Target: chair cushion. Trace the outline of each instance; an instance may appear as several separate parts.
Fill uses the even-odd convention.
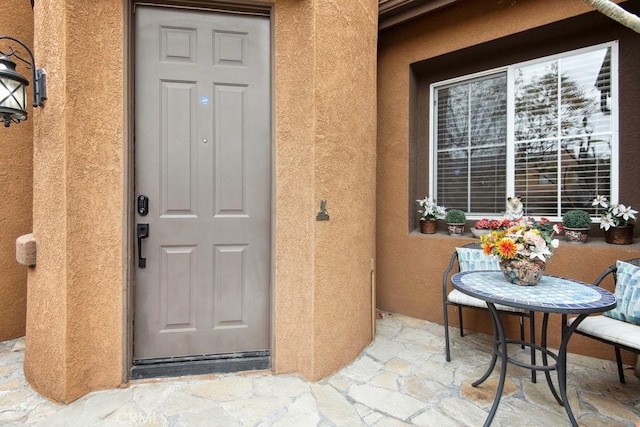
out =
[[[486,309],[487,305],[485,301],[479,299],[465,294],[455,289],[448,294],[447,298],[450,303]],[[496,309],[501,311],[518,312],[525,312],[525,310],[496,304]]]
[[[640,327],[637,325],[621,321],[601,315],[591,316],[586,318],[578,325],[577,330],[586,334],[603,339],[612,343],[619,344],[632,348],[640,350]],[[575,318],[568,319],[568,325],[572,324]]]
[[[459,266],[461,272],[467,271],[484,270],[494,270],[499,271],[500,267],[497,258],[485,254],[482,249],[460,248],[456,248]]]
[[[640,267],[621,261],[617,261],[616,266],[616,273],[617,277],[616,286],[614,293],[617,300],[617,307],[603,314],[603,315],[622,321],[636,324],[640,324]]]

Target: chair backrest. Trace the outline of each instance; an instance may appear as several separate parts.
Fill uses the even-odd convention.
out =
[[[617,302],[617,307],[602,314],[606,316],[622,321],[640,325],[640,301],[637,299],[640,294],[640,258],[636,258],[631,260],[621,261],[617,261],[615,265],[608,268],[607,271],[613,274],[615,287],[614,292]],[[597,280],[601,280],[598,284],[606,277],[605,271],[605,276],[601,275]]]
[[[485,254],[483,249],[462,247],[456,249],[458,265],[461,272],[466,271],[489,270],[500,270],[500,266],[497,257]]]
[[[478,242],[474,242],[461,247],[462,249],[469,250],[478,251],[481,256],[477,261],[465,259],[463,262],[460,258],[460,255],[458,249],[454,250],[449,263],[443,274],[442,284],[443,288],[443,292],[445,292],[449,283],[449,277],[457,263],[458,271],[468,271],[482,269],[499,270],[499,266],[497,261],[494,262],[492,259],[482,253],[482,245]]]
[[[451,257],[450,262],[446,269],[445,268],[444,276],[446,277],[453,269],[455,265],[458,260],[458,252],[456,248],[453,253]],[[462,246],[463,248],[474,249],[481,249],[482,247],[480,243],[476,242]]]
[[[597,277],[593,284],[598,287],[606,277],[611,274],[613,275],[614,285],[617,284],[617,269],[616,264],[610,266],[603,272]],[[625,260],[624,262],[640,267],[640,258],[635,258],[633,259]]]

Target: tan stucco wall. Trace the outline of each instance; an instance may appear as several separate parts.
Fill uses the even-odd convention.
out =
[[[313,60],[314,54],[313,40],[314,8],[313,1],[278,1],[275,13],[275,91],[276,140],[275,145],[275,240],[274,249],[275,275],[273,306],[274,351],[273,366],[277,372],[313,372],[313,259],[314,251],[312,237],[315,224],[313,216],[314,202],[313,185],[314,179],[313,154],[315,118],[313,114],[315,99]],[[308,43],[298,44],[298,37],[305,39]],[[298,22],[295,28],[289,24],[291,20]]]
[[[275,370],[279,372],[300,372],[310,379],[318,379],[336,370],[354,358],[371,341],[371,275],[374,244],[375,220],[366,212],[375,205],[375,153],[377,0],[362,2],[280,1],[276,3],[275,45],[276,107],[276,205]],[[321,199],[327,200],[330,222],[315,222]]]
[[[319,199],[327,199],[331,222],[315,222],[315,295],[314,342],[315,364],[312,378],[317,379],[327,375],[351,361],[371,341],[372,281],[375,253],[375,219],[365,213],[375,206],[376,121],[377,0],[368,0],[360,2],[337,2],[317,1],[316,27],[317,31],[315,67],[316,83],[316,138],[314,150],[315,163],[315,211],[319,210]]]
[[[372,294],[372,260],[375,254],[375,222],[370,214],[375,209],[376,73],[377,0],[336,4],[319,0],[277,0],[274,10],[274,204],[273,363],[275,372],[298,372],[310,379],[321,378],[351,361],[371,340]],[[71,401],[92,390],[117,387],[127,378],[127,309],[128,276],[123,237],[127,213],[125,204],[128,144],[126,136],[126,73],[125,0],[60,0],[35,3],[35,53],[48,73],[49,101],[34,121],[34,234],[38,242],[38,265],[29,274],[25,375],[36,390],[56,401]],[[330,222],[315,222],[321,199],[327,199]]]
[[[0,187],[2,198],[0,205],[0,276],[0,341],[22,336],[25,332],[27,289],[27,268],[16,263],[15,238],[31,232],[32,216],[32,165],[33,147],[32,143],[33,127],[32,107],[29,107],[27,121],[6,128],[0,123]],[[5,0],[0,18],[0,34],[17,38],[31,48],[33,47],[33,23],[30,3],[20,0]],[[31,71],[18,62],[17,70],[31,81]],[[5,41],[0,41],[0,49],[5,49]],[[29,86],[29,106],[31,100],[30,96],[32,86]],[[14,43],[12,47],[19,49]]]
[[[410,64],[590,11],[582,1],[566,1],[558,8],[559,2],[550,0],[507,2],[481,0],[472,2],[461,2],[399,28],[384,31],[380,37],[378,71],[378,141],[377,256],[378,308],[442,323],[442,302],[441,277],[454,248],[473,241],[470,236],[458,238],[445,236],[443,223],[439,235],[424,235],[409,229],[418,225],[409,223],[412,214],[408,209],[417,209],[409,187],[413,177],[409,176],[410,152]],[[603,270],[617,259],[626,259],[640,256],[640,244],[625,246],[606,245],[601,238],[579,247],[563,243],[548,265],[547,272],[590,282]],[[612,349],[581,337],[573,337],[569,350],[606,358],[613,358]],[[465,309],[465,327],[490,333],[487,314]],[[550,345],[558,346],[559,316],[552,316]],[[457,314],[450,308],[450,321],[457,326]]]
[[[92,390],[120,386],[123,376],[123,308],[123,255],[122,251],[123,203],[123,8],[121,0],[89,2],[82,0],[35,2],[35,43],[37,60],[47,69],[49,100],[34,122],[34,213],[33,232],[38,243],[37,267],[29,273],[28,318],[24,368],[26,377],[36,390],[55,400],[70,401]]]

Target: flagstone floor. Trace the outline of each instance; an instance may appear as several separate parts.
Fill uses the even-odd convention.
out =
[[[227,426],[408,426],[481,426],[486,418],[494,396],[498,372],[497,368],[486,383],[475,389],[469,385],[483,374],[490,359],[490,336],[471,333],[462,338],[453,333],[452,362],[444,360],[443,329],[441,325],[386,312],[383,318],[378,320],[376,339],[355,361],[338,372],[316,383],[310,383],[295,375],[273,375],[267,371],[155,380],[133,381],[126,388],[94,392],[68,405],[51,402],[34,392],[25,381],[22,370],[24,338],[0,343],[0,425],[5,426]],[[626,370],[627,385],[619,384],[614,363],[570,354],[568,370],[568,387],[571,406],[581,426],[636,426],[640,418],[640,382],[631,369]],[[569,426],[564,410],[553,398],[541,374],[537,384],[531,383],[529,371],[509,365],[505,391],[492,426]],[[508,349],[526,360],[527,352],[515,346]]]

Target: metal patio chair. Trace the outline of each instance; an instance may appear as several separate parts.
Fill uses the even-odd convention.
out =
[[[460,270],[459,254],[457,248],[453,253],[448,266],[444,272],[442,281],[443,311],[445,335],[445,354],[447,362],[451,360],[449,331],[448,306],[454,306],[458,308],[458,313],[460,336],[464,337],[464,332],[462,308],[470,308],[480,310],[488,310],[486,302],[476,298],[467,295],[453,288],[451,284],[450,277],[455,266]],[[496,309],[502,313],[511,315],[515,315],[519,317],[520,327],[520,340],[525,341],[524,322],[524,318],[528,317],[530,327],[531,359],[531,364],[535,366],[535,317],[534,312],[526,310],[509,307],[496,304]],[[481,243],[472,243],[463,246],[460,248],[482,251]],[[469,265],[468,270],[488,269],[484,266],[479,268]],[[532,382],[536,383],[536,371],[532,369]],[[500,270],[497,268],[493,267],[492,269]]]
[[[602,315],[587,316],[576,328],[575,333],[612,345],[614,347],[618,373],[620,383],[625,383],[621,354],[621,349],[627,350],[636,354],[640,354],[640,325]],[[594,286],[600,286],[604,279],[611,275],[614,281],[616,287],[618,284],[618,263],[614,264],[601,273],[594,282]],[[636,267],[640,267],[640,258],[623,261]],[[564,315],[565,324],[569,325],[575,320],[575,316],[567,321]],[[617,306],[620,307],[620,299]]]

